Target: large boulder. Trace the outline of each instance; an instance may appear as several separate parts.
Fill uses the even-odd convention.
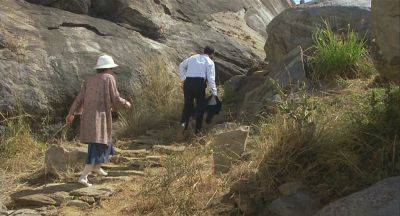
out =
[[[377,49],[373,56],[375,60],[376,67],[382,76],[390,80],[395,82],[400,83],[400,1],[396,0],[372,0],[372,16],[373,32],[375,39],[375,45]]]
[[[294,215],[299,216],[312,216],[321,208],[319,199],[315,197],[315,196],[311,194],[306,192],[301,191],[290,195],[282,196],[275,200],[268,206],[268,210],[274,214],[272,215],[283,216],[290,216]]]
[[[65,146],[53,145],[46,153],[45,158],[47,170],[48,173],[54,175],[59,176],[66,173],[67,171],[74,170],[83,166],[87,155],[87,149],[83,147]]]
[[[217,50],[216,61],[218,80],[222,82],[235,75],[244,74],[253,63],[266,57],[262,47],[265,42],[265,26],[283,10],[293,5],[291,0],[268,0],[203,1],[159,0],[155,1],[139,0],[75,0],[71,1],[33,0],[28,1],[51,7],[35,5],[23,1],[3,0],[0,9],[0,42],[0,76],[0,111],[7,111],[20,102],[25,109],[36,114],[49,115],[64,113],[79,89],[81,82],[93,73],[93,65],[100,54],[105,53],[115,57],[117,64],[122,65],[116,71],[117,84],[123,96],[130,96],[132,83],[140,83],[140,78],[143,74],[142,65],[153,63],[152,59],[162,58],[171,71],[176,71],[177,64],[184,58],[201,51],[205,45],[213,45]],[[84,14],[74,14],[63,10]],[[90,8],[86,13],[86,6]]]
[[[332,203],[320,210],[315,216],[335,216],[339,215],[354,216],[389,216],[400,215],[400,177],[394,177],[381,181],[374,185],[369,188],[363,190],[350,195]]]
[[[240,110],[239,114],[257,113],[263,109],[267,105],[271,103],[275,103],[279,99],[278,94],[276,87],[289,92],[293,92],[299,87],[304,84],[309,84],[307,76],[303,49],[299,46],[289,52],[280,62],[274,65],[266,78],[264,78],[264,83],[258,86],[250,91],[246,93],[244,99],[240,105]]]
[[[300,45],[305,50],[312,46],[313,42],[312,35],[317,26],[323,27],[326,20],[329,23],[335,32],[346,32],[349,27],[359,34],[360,37],[369,41],[371,40],[370,29],[370,0],[321,0],[310,2],[284,11],[279,15],[273,19],[267,27],[268,38],[265,46],[266,58],[272,65],[282,60],[288,52]]]

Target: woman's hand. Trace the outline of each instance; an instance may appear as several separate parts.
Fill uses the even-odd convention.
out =
[[[127,101],[125,105],[128,107],[126,108],[131,108],[131,106],[132,106],[130,102]]]
[[[68,114],[68,116],[66,118],[66,123],[68,124],[72,124],[72,123],[74,119],[74,115],[70,114]]]

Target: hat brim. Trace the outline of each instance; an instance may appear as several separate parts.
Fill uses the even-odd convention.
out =
[[[118,67],[120,65],[114,64],[108,64],[104,65],[99,65],[93,68],[96,69],[109,69]]]

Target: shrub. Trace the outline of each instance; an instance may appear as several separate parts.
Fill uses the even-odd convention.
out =
[[[134,95],[132,108],[121,112],[121,123],[123,135],[130,136],[134,133],[140,133],[146,131],[147,129],[160,127],[160,125],[176,120],[180,117],[180,110],[182,107],[183,98],[178,76],[169,70],[168,65],[161,59],[152,59],[148,63],[142,67],[144,76],[142,82],[142,83],[132,86],[132,94]]]
[[[311,67],[313,71],[312,75],[315,80],[332,80],[338,78],[349,78],[366,77],[372,73],[373,64],[366,48],[366,41],[363,39],[359,39],[355,32],[349,28],[345,34],[336,34],[327,22],[325,22],[325,28],[317,28],[313,35],[314,46],[312,47],[314,53],[310,60]]]

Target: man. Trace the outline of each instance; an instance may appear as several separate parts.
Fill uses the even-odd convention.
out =
[[[212,96],[217,96],[217,91],[215,79],[215,65],[212,59],[214,56],[215,52],[213,48],[207,46],[204,50],[204,54],[197,54],[190,57],[185,60],[179,65],[180,77],[183,84],[184,98],[184,107],[182,115],[181,122],[182,125],[187,131],[190,118],[193,113],[196,117],[196,135],[201,131],[204,111],[201,109],[204,107],[205,99],[205,92],[207,85],[206,83],[207,81],[211,89]],[[194,109],[194,101],[196,101],[196,109]]]

